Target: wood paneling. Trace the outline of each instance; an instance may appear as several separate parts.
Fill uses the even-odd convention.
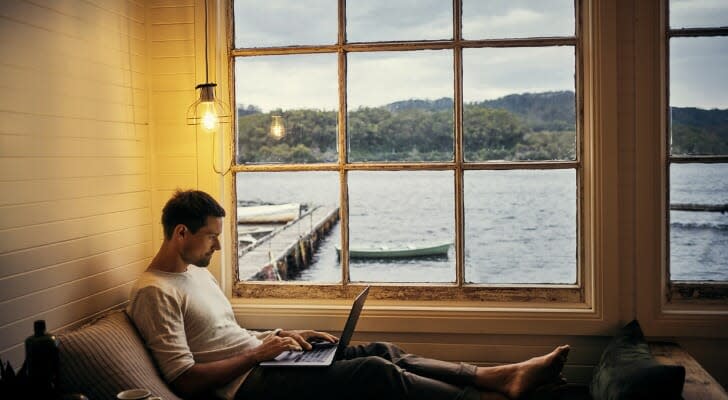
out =
[[[50,202],[26,203],[7,207],[8,214],[0,223],[0,231],[7,229],[65,221],[107,214],[122,211],[127,211],[139,209],[149,209],[150,205],[149,193],[143,192],[131,192],[108,195],[81,198],[67,199]]]
[[[197,68],[197,59],[200,55],[196,35],[200,2],[192,0],[174,1],[154,0],[149,5],[149,19],[148,30],[150,57],[149,63],[151,80],[150,95],[150,106],[155,111],[151,122],[156,129],[152,145],[155,156],[153,160],[153,185],[156,190],[152,194],[153,219],[158,222],[161,208],[175,189],[199,188],[198,153],[197,137],[194,127],[186,125],[186,113],[189,106],[196,100]],[[154,244],[162,241],[162,230],[158,229],[154,231]]]
[[[146,266],[152,253],[151,175],[148,30],[144,2],[124,0],[93,0],[80,2],[69,0],[12,0],[0,2],[0,86],[4,88],[0,101],[0,244],[0,356],[19,368],[22,361],[22,342],[32,331],[33,319],[46,319],[49,329],[54,330],[125,302],[131,284]]]
[[[149,225],[139,225],[133,227],[62,242],[0,254],[0,263],[3,267],[0,271],[0,280],[5,288],[5,283],[16,275],[22,274],[27,275],[35,271],[47,270],[64,264],[68,265],[74,262],[138,244],[149,242],[152,236]]]

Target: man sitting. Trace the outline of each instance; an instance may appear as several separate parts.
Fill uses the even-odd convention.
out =
[[[350,347],[328,368],[266,368],[257,366],[261,361],[270,360],[287,350],[311,350],[311,339],[334,342],[338,339],[330,333],[308,330],[252,332],[237,325],[231,305],[207,267],[214,252],[220,249],[219,237],[223,228],[224,209],[209,195],[200,191],[178,191],[165,205],[162,216],[164,239],[158,252],[132,289],[127,312],[136,325],[166,380],[177,394],[187,398],[214,394],[223,399],[363,399],[457,399],[518,398],[539,386],[560,381],[562,369],[570,347],[561,345],[550,353],[520,363],[491,367],[478,367],[470,364],[445,362],[409,354],[393,344],[377,342]]]

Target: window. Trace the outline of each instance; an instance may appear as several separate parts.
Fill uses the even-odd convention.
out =
[[[234,40],[231,55],[237,110],[235,172],[238,264],[236,294],[286,297],[299,290],[309,296],[337,297],[348,283],[374,284],[376,297],[395,299],[524,299],[578,303],[584,301],[584,277],[582,210],[584,161],[581,155],[580,72],[579,3],[569,0],[536,1],[378,1],[352,2],[235,0],[233,7]]]
[[[728,298],[728,223],[728,117],[728,45],[728,4],[718,4],[702,7],[702,3],[670,0],[668,13],[668,65],[669,71],[667,153],[666,162],[669,189],[668,196],[668,259],[671,294],[673,300]]]

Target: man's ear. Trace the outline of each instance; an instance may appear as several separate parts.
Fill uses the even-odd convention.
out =
[[[174,228],[173,233],[173,237],[177,237],[184,238],[189,232],[188,228],[183,224],[179,224]]]

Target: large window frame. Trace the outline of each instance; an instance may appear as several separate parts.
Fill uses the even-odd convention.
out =
[[[634,314],[648,334],[664,336],[693,337],[725,337],[725,325],[728,320],[728,302],[719,298],[682,298],[679,291],[707,285],[684,282],[670,282],[669,271],[668,225],[669,221],[668,151],[669,108],[668,93],[669,82],[668,69],[668,0],[656,2],[634,2],[634,20],[640,22],[634,26],[634,55],[639,57],[639,62],[635,61],[634,77],[635,81],[634,92],[635,123],[633,128],[634,162],[634,239],[633,280],[625,279],[626,284],[634,285],[633,291],[640,294],[633,299]],[[721,290],[720,285],[710,284],[713,289]]]
[[[671,123],[669,94],[670,90],[670,71],[669,67],[670,53],[670,39],[678,38],[728,37],[728,27],[706,27],[672,28],[670,24],[669,0],[664,0],[661,24],[665,33],[665,39],[663,44],[665,81],[663,116],[664,125],[662,147],[664,156],[663,169],[666,193],[663,203],[664,220],[663,231],[663,240],[664,246],[663,257],[666,306],[674,308],[689,305],[695,305],[709,308],[728,304],[728,282],[689,281],[679,280],[671,280],[670,275],[670,240],[669,233],[670,213],[669,184],[670,168],[672,164],[728,163],[728,155],[673,155],[670,148],[671,133],[670,129]]]
[[[448,316],[475,313],[481,317],[517,312],[528,322],[530,315],[537,319],[550,315],[563,317],[566,323],[555,328],[555,333],[567,329],[594,333],[596,328],[590,324],[580,324],[578,330],[567,320],[586,319],[599,326],[616,317],[616,300],[603,294],[618,286],[616,275],[604,272],[616,265],[616,221],[608,216],[616,214],[616,139],[605,132],[615,131],[615,123],[608,115],[616,115],[616,69],[600,67],[598,60],[613,58],[616,48],[609,38],[614,34],[613,26],[596,22],[608,15],[612,6],[576,0],[576,38],[494,40],[470,41],[461,39],[458,17],[454,22],[455,39],[446,41],[401,42],[370,44],[345,43],[343,35],[344,1],[339,1],[339,38],[337,44],[328,46],[302,46],[286,48],[233,49],[231,39],[229,57],[230,82],[234,82],[233,67],[235,57],[262,55],[336,52],[339,56],[339,69],[346,69],[344,53],[369,50],[430,49],[453,48],[456,72],[461,69],[461,51],[467,47],[502,47],[508,45],[526,46],[559,43],[574,45],[577,50],[577,89],[578,159],[574,162],[540,162],[514,163],[507,165],[492,163],[462,163],[462,79],[458,72],[455,79],[455,138],[456,158],[455,162],[421,166],[404,163],[368,164],[347,164],[341,152],[338,163],[309,165],[233,165],[233,173],[252,171],[338,171],[343,184],[346,172],[373,169],[391,171],[417,169],[453,170],[459,173],[456,182],[456,221],[459,232],[456,244],[458,251],[458,268],[463,269],[462,172],[471,169],[486,169],[563,168],[565,164],[578,169],[578,235],[579,239],[578,280],[577,285],[463,285],[461,270],[457,284],[376,284],[369,296],[386,309],[427,310],[428,317],[440,313]],[[247,315],[267,316],[271,305],[288,303],[292,299],[318,299],[326,304],[351,297],[361,285],[346,282],[342,284],[237,282],[233,278],[231,296],[245,300],[245,305],[234,301],[236,310]],[[338,148],[345,148],[344,128],[346,119],[345,97],[342,92],[339,113]],[[461,0],[454,0],[454,15],[459,15]],[[230,193],[235,193],[235,179],[230,179]],[[346,202],[342,200],[343,220],[346,214]],[[386,330],[402,328],[392,323]],[[340,91],[345,91],[345,82],[339,82]],[[458,327],[460,331],[470,331],[474,328]],[[231,255],[238,254],[233,242]],[[230,269],[235,269],[236,262],[233,258]]]

